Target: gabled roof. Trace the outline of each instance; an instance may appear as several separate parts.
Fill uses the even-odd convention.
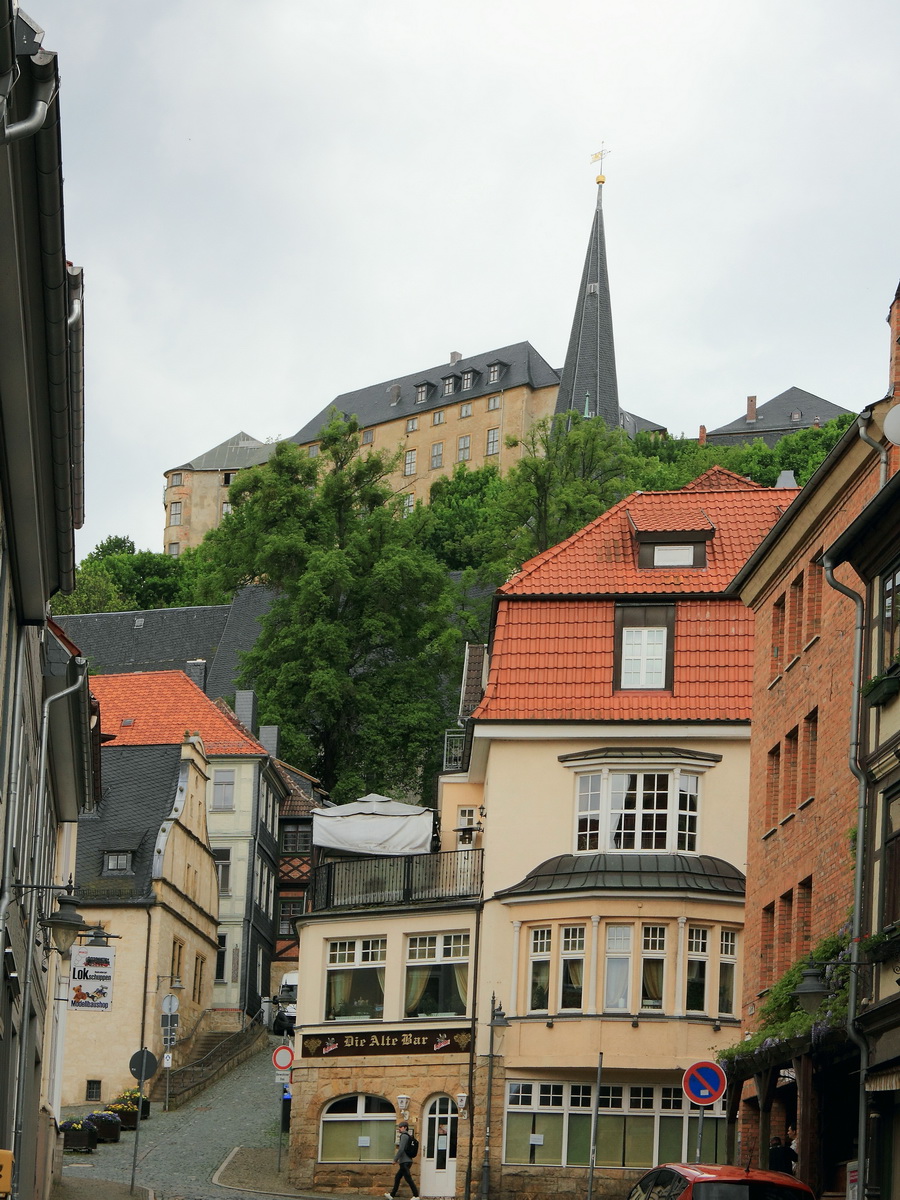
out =
[[[763,486],[720,465],[715,465],[684,486],[680,491],[715,490],[738,490],[757,489]]]
[[[92,670],[104,675],[182,669],[188,661],[204,660],[207,665],[205,693],[212,698],[234,694],[240,667],[240,655],[253,647],[259,635],[259,621],[271,606],[275,592],[259,584],[238,589],[230,605],[222,605],[59,616],[54,619],[88,659]]]
[[[756,408],[756,421],[748,421],[746,413],[740,417],[707,433],[707,441],[751,441],[757,438],[767,440],[772,444],[786,434],[818,424],[823,424],[836,417],[846,415],[849,411],[822,398],[797,387],[792,387]],[[800,414],[797,419],[791,419],[794,413]]]
[[[720,594],[797,493],[799,489],[750,487],[708,490],[699,488],[703,476],[687,489],[672,492],[636,493],[626,497],[573,536],[531,560],[499,590],[502,595],[554,596],[645,594]],[[715,528],[715,535],[707,543],[707,566],[699,568],[639,568],[632,528],[679,532],[695,529],[700,521]]]
[[[529,343],[525,341],[461,359],[455,363],[446,363],[340,395],[295,434],[290,440],[301,444],[316,439],[329,419],[332,407],[342,414],[356,416],[364,428],[488,395],[517,386],[527,386],[533,389],[555,386],[560,382],[558,374]],[[474,387],[448,396],[442,395],[442,380],[450,375],[459,376],[468,370],[475,372]],[[488,384],[488,365],[499,362],[505,366],[499,382]],[[429,398],[421,403],[416,403],[416,388],[423,383],[430,386]]]
[[[239,469],[266,461],[273,449],[272,445],[259,441],[242,430],[215,447],[170,470],[194,470]]]
[[[208,756],[264,756],[268,753],[261,744],[247,734],[212,702],[186,675],[179,671],[91,676],[91,689],[101,705],[101,726],[103,733],[115,737],[110,746],[141,746],[172,744],[181,745],[186,735],[199,734]]]

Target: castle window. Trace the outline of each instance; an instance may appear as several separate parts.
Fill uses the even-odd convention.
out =
[[[183,477],[181,472],[173,472],[169,478],[169,486],[182,486]]]
[[[409,433],[416,431],[418,428],[418,417],[412,417],[407,419],[406,424],[406,432]]]
[[[366,445],[368,444],[372,444],[374,440],[374,429],[367,429],[362,431],[362,444]]]
[[[467,390],[471,389],[474,383],[474,370],[465,370],[462,375],[462,385],[461,383],[462,390]]]
[[[498,454],[500,449],[499,442],[499,438],[500,432],[499,428],[494,428],[487,431],[485,455],[491,455]]]
[[[426,382],[416,385],[415,394],[415,399],[416,403],[424,403],[428,398],[429,386]]]
[[[445,396],[452,395],[456,389],[456,377],[452,376],[443,379],[442,384],[443,384],[442,393]]]
[[[178,501],[172,501],[169,507],[169,522],[170,526],[176,526],[182,524],[182,502]]]
[[[445,414],[444,410],[436,410],[433,414],[432,422],[434,426],[445,423]]]

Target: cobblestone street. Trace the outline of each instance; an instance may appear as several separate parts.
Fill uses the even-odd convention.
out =
[[[281,1039],[271,1039],[264,1049],[184,1106],[168,1113],[154,1103],[150,1118],[141,1123],[138,1145],[136,1184],[152,1189],[159,1200],[218,1200],[266,1194],[220,1187],[211,1180],[236,1146],[276,1149],[280,1122],[281,1085],[276,1082],[270,1051]],[[130,1184],[136,1134],[124,1132],[119,1143],[101,1145],[90,1155],[65,1154],[63,1180],[95,1178]],[[281,1191],[294,1195],[286,1176],[287,1138],[285,1134]]]

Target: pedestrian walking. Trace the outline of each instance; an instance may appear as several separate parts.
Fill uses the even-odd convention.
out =
[[[410,1189],[412,1200],[419,1200],[418,1191],[414,1182],[409,1168],[414,1156],[412,1152],[414,1141],[409,1131],[409,1124],[402,1121],[398,1126],[399,1134],[398,1146],[393,1161],[398,1164],[398,1167],[391,1190],[384,1193],[386,1200],[396,1200],[396,1195],[401,1182],[405,1180]]]
[[[793,1174],[793,1165],[797,1160],[797,1155],[789,1145],[783,1145],[781,1140],[778,1136],[771,1138],[769,1150],[769,1170],[789,1174]]]

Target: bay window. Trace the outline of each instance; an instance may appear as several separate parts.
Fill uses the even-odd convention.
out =
[[[549,1002],[550,970],[550,958],[552,942],[552,930],[548,928],[536,928],[531,931],[530,975],[529,988],[529,1010],[534,1011],[547,1011]]]
[[[641,1008],[661,1011],[663,1006],[666,940],[666,927],[662,925],[643,926],[642,935],[642,944],[643,952],[641,966]]]
[[[563,926],[561,932],[560,987],[560,1010],[581,1010],[583,989],[584,969],[585,926]]]
[[[687,1012],[706,1012],[707,1006],[706,988],[707,974],[708,930],[700,927],[688,927],[688,941],[686,1007]]]
[[[606,771],[578,776],[576,852],[647,850],[652,851],[696,851],[699,801],[699,775],[678,770],[672,772]]]
[[[629,1001],[631,965],[632,930],[630,925],[608,925],[606,932],[606,972],[604,996],[604,1010],[609,1011],[629,1012]]]

